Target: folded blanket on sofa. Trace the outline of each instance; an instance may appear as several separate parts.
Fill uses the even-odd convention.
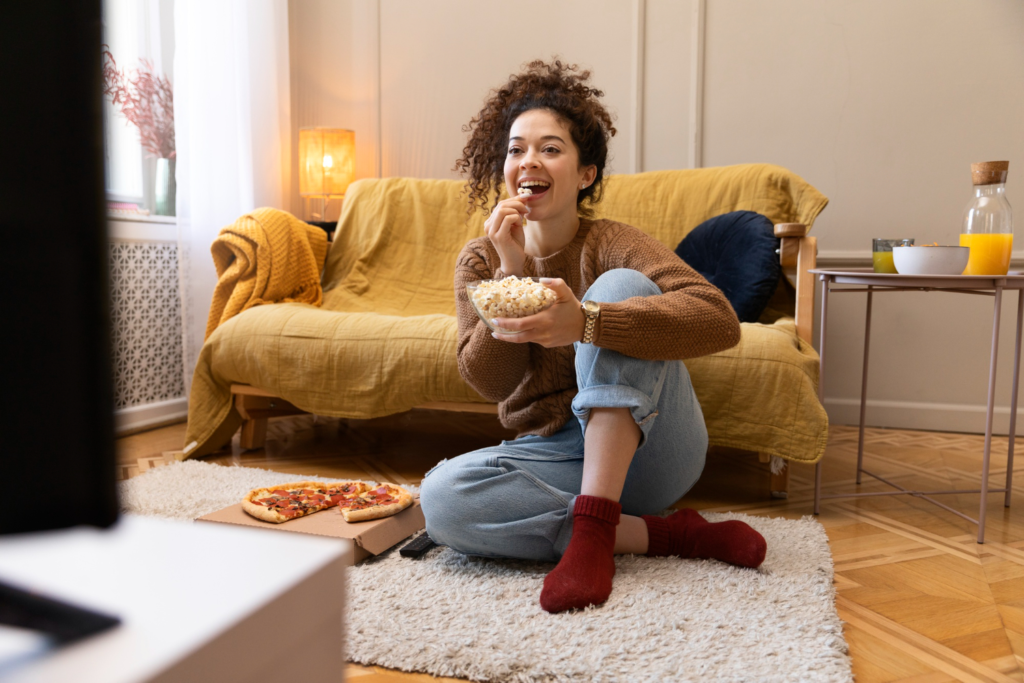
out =
[[[292,302],[321,306],[323,294],[320,282],[320,271],[327,252],[327,237],[325,232],[300,220],[286,212],[271,208],[262,208],[242,216],[233,224],[222,229],[211,250],[219,280],[213,294],[206,332],[207,339],[221,323],[254,306],[269,303]]]

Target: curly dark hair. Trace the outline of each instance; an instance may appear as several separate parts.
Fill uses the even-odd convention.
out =
[[[604,95],[602,91],[587,85],[591,75],[589,70],[579,70],[578,66],[555,59],[551,64],[538,60],[528,63],[522,73],[512,75],[506,84],[491,91],[482,109],[462,130],[470,134],[469,140],[453,169],[464,175],[468,173],[467,188],[470,214],[476,208],[489,213],[488,200],[492,192],[496,192],[494,205],[504,183],[504,164],[507,153],[506,147],[512,123],[524,112],[535,109],[549,110],[566,123],[579,154],[579,166],[597,166],[596,180],[577,194],[577,211],[584,216],[593,216],[592,205],[601,200],[604,169],[606,164],[610,137],[616,134],[612,117],[598,99]]]

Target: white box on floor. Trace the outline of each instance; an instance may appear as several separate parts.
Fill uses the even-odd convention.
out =
[[[0,580],[121,618],[122,625],[61,649],[46,649],[14,661],[0,661],[0,673],[5,683],[65,681],[106,683],[249,682],[265,677],[268,671],[303,671],[303,676],[326,680],[343,679],[343,612],[345,567],[351,563],[353,544],[298,534],[266,534],[227,525],[201,525],[127,516],[110,530],[76,529],[0,539]]]

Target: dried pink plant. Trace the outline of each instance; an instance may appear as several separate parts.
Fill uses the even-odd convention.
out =
[[[147,60],[140,60],[140,67],[131,71],[119,69],[113,55],[104,45],[103,60],[104,94],[110,97],[113,104],[118,107],[129,123],[137,127],[143,149],[160,158],[175,158],[175,147],[173,97],[172,87],[166,76],[154,74],[152,63]]]

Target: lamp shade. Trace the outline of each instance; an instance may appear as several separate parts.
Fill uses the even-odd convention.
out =
[[[355,176],[355,133],[350,130],[317,127],[317,128],[300,128],[299,141],[300,190],[301,196],[340,196],[344,195]]]

